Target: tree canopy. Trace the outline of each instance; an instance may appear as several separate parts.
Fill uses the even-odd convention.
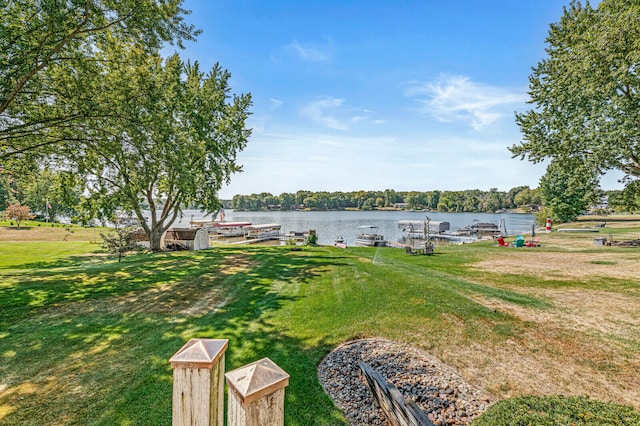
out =
[[[102,120],[95,125],[81,145],[72,146],[61,154],[62,163],[74,165],[76,173],[88,177],[87,188],[103,206],[134,212],[149,237],[152,250],[160,250],[160,237],[172,224],[186,206],[198,206],[210,213],[220,208],[217,191],[241,168],[236,163],[236,154],[245,147],[250,133],[245,124],[251,102],[251,95],[231,95],[229,85],[230,73],[217,64],[207,73],[201,72],[198,63],[184,63],[176,53],[165,60],[158,54],[145,54],[134,46],[119,44],[108,52],[107,61],[113,63],[119,58],[123,66],[110,66],[104,72],[95,89],[107,93],[119,101],[113,107],[116,118]],[[150,217],[146,218],[143,210],[148,210]]]
[[[0,201],[21,195],[10,185],[20,182],[26,200],[29,194],[37,195],[29,204],[44,203],[53,186],[42,180],[36,185],[24,185],[24,175],[44,176],[48,170],[55,170],[61,193],[50,201],[53,208],[58,200],[66,207],[75,204],[69,214],[86,221],[95,215],[107,217],[117,210],[135,213],[149,237],[152,249],[160,250],[160,237],[186,206],[197,206],[210,212],[220,208],[216,192],[240,167],[236,162],[236,154],[245,147],[250,133],[245,124],[251,102],[250,95],[231,95],[229,85],[230,74],[217,64],[207,73],[200,71],[198,63],[183,62],[177,54],[165,59],[158,53],[167,42],[181,45],[184,40],[194,40],[199,32],[183,20],[189,12],[180,7],[184,0],[44,0],[4,2],[0,1],[0,174]],[[76,197],[78,183],[83,184],[83,197]],[[142,209],[149,210],[149,219]]]
[[[515,115],[523,136],[522,142],[509,148],[513,154],[534,162],[553,159],[554,168],[563,167],[576,173],[587,172],[583,180],[591,182],[593,173],[597,178],[609,170],[622,170],[630,181],[640,177],[640,74],[640,3],[633,0],[603,0],[595,9],[587,2],[584,6],[574,0],[565,9],[559,22],[551,25],[547,39],[547,57],[538,63],[530,77],[529,94],[533,109]]]
[[[108,115],[110,110],[100,107],[99,94],[85,89],[101,70],[97,63],[99,54],[115,39],[153,50],[159,49],[164,42],[174,42],[181,45],[183,40],[193,40],[198,32],[183,20],[188,11],[181,8],[182,0],[120,0],[116,1],[84,0],[62,1],[58,0],[0,1],[0,159],[28,152],[45,152],[83,135],[92,118]]]
[[[520,207],[527,209],[536,209],[541,203],[537,189],[531,189],[527,186],[512,188],[509,192],[503,192],[493,188],[488,191],[475,190],[457,191],[396,191],[392,189],[381,191],[327,192],[298,191],[294,194],[290,193],[283,193],[278,196],[268,193],[245,195],[235,195],[231,201],[230,207],[237,210],[248,210],[253,211],[305,209],[316,210],[340,210],[353,209],[368,210],[390,208],[395,208],[397,203],[405,204],[401,208],[418,209],[428,209],[432,211],[455,212],[493,212],[497,210],[510,209]]]

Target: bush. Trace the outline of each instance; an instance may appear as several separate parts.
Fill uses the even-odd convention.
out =
[[[534,215],[536,219],[536,223],[541,226],[545,226],[547,217],[549,217],[552,219],[552,223],[557,223],[557,218],[554,217],[552,211],[548,208],[545,207],[541,209],[534,213]]]
[[[587,397],[544,396],[524,396],[505,400],[495,404],[473,422],[473,426],[522,425],[548,426],[565,425],[640,425],[640,412],[632,407],[592,400]]]
[[[4,212],[4,216],[17,222],[17,227],[20,228],[21,221],[31,220],[34,216],[30,211],[30,209],[28,206],[24,206],[19,203],[15,203],[17,204],[12,204],[7,207]],[[13,226],[13,221],[11,221],[11,225]]]
[[[99,233],[103,241],[102,247],[111,253],[118,256],[118,262],[120,262],[127,252],[140,251],[143,249],[137,243],[135,237],[137,229],[133,227],[118,227],[112,232],[108,234]]]
[[[316,234],[310,232],[307,237],[306,240],[306,244],[309,245],[315,245],[317,242],[318,238]]]

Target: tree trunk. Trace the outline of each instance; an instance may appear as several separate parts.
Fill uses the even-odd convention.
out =
[[[157,227],[153,226],[155,227],[151,227],[149,234],[150,250],[154,252],[162,251],[161,243],[161,239],[163,232],[163,227]]]

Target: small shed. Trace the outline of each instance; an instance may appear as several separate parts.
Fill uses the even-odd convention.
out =
[[[164,249],[183,250],[198,250],[205,249],[210,247],[210,243],[208,230],[204,228],[170,228],[164,234],[161,241],[161,245]]]
[[[140,246],[144,248],[149,249],[150,247],[150,241],[143,228],[139,228],[134,232],[133,236],[133,240]]]
[[[603,246],[607,245],[607,238],[603,237],[599,237],[594,239],[594,245],[597,246]]]

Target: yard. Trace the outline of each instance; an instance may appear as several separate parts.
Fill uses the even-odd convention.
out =
[[[456,369],[464,378],[500,399],[521,395],[586,395],[593,399],[640,408],[640,248],[593,246],[594,235],[621,240],[640,237],[640,222],[610,222],[596,234],[553,233],[541,235],[541,248],[498,247],[491,242],[437,247],[434,256],[407,256],[404,250],[359,248],[307,247],[300,251],[273,246],[218,247],[204,251],[130,255],[121,263],[101,251],[97,229],[30,226],[26,229],[0,228],[0,424],[170,424],[172,375],[168,360],[186,341],[193,337],[229,339],[227,371],[267,356],[292,376],[286,391],[285,419],[286,425],[341,425],[347,422],[319,385],[316,370],[323,357],[341,342],[362,337],[379,337],[407,343],[429,352]],[[590,227],[592,222],[583,221],[576,226]]]

